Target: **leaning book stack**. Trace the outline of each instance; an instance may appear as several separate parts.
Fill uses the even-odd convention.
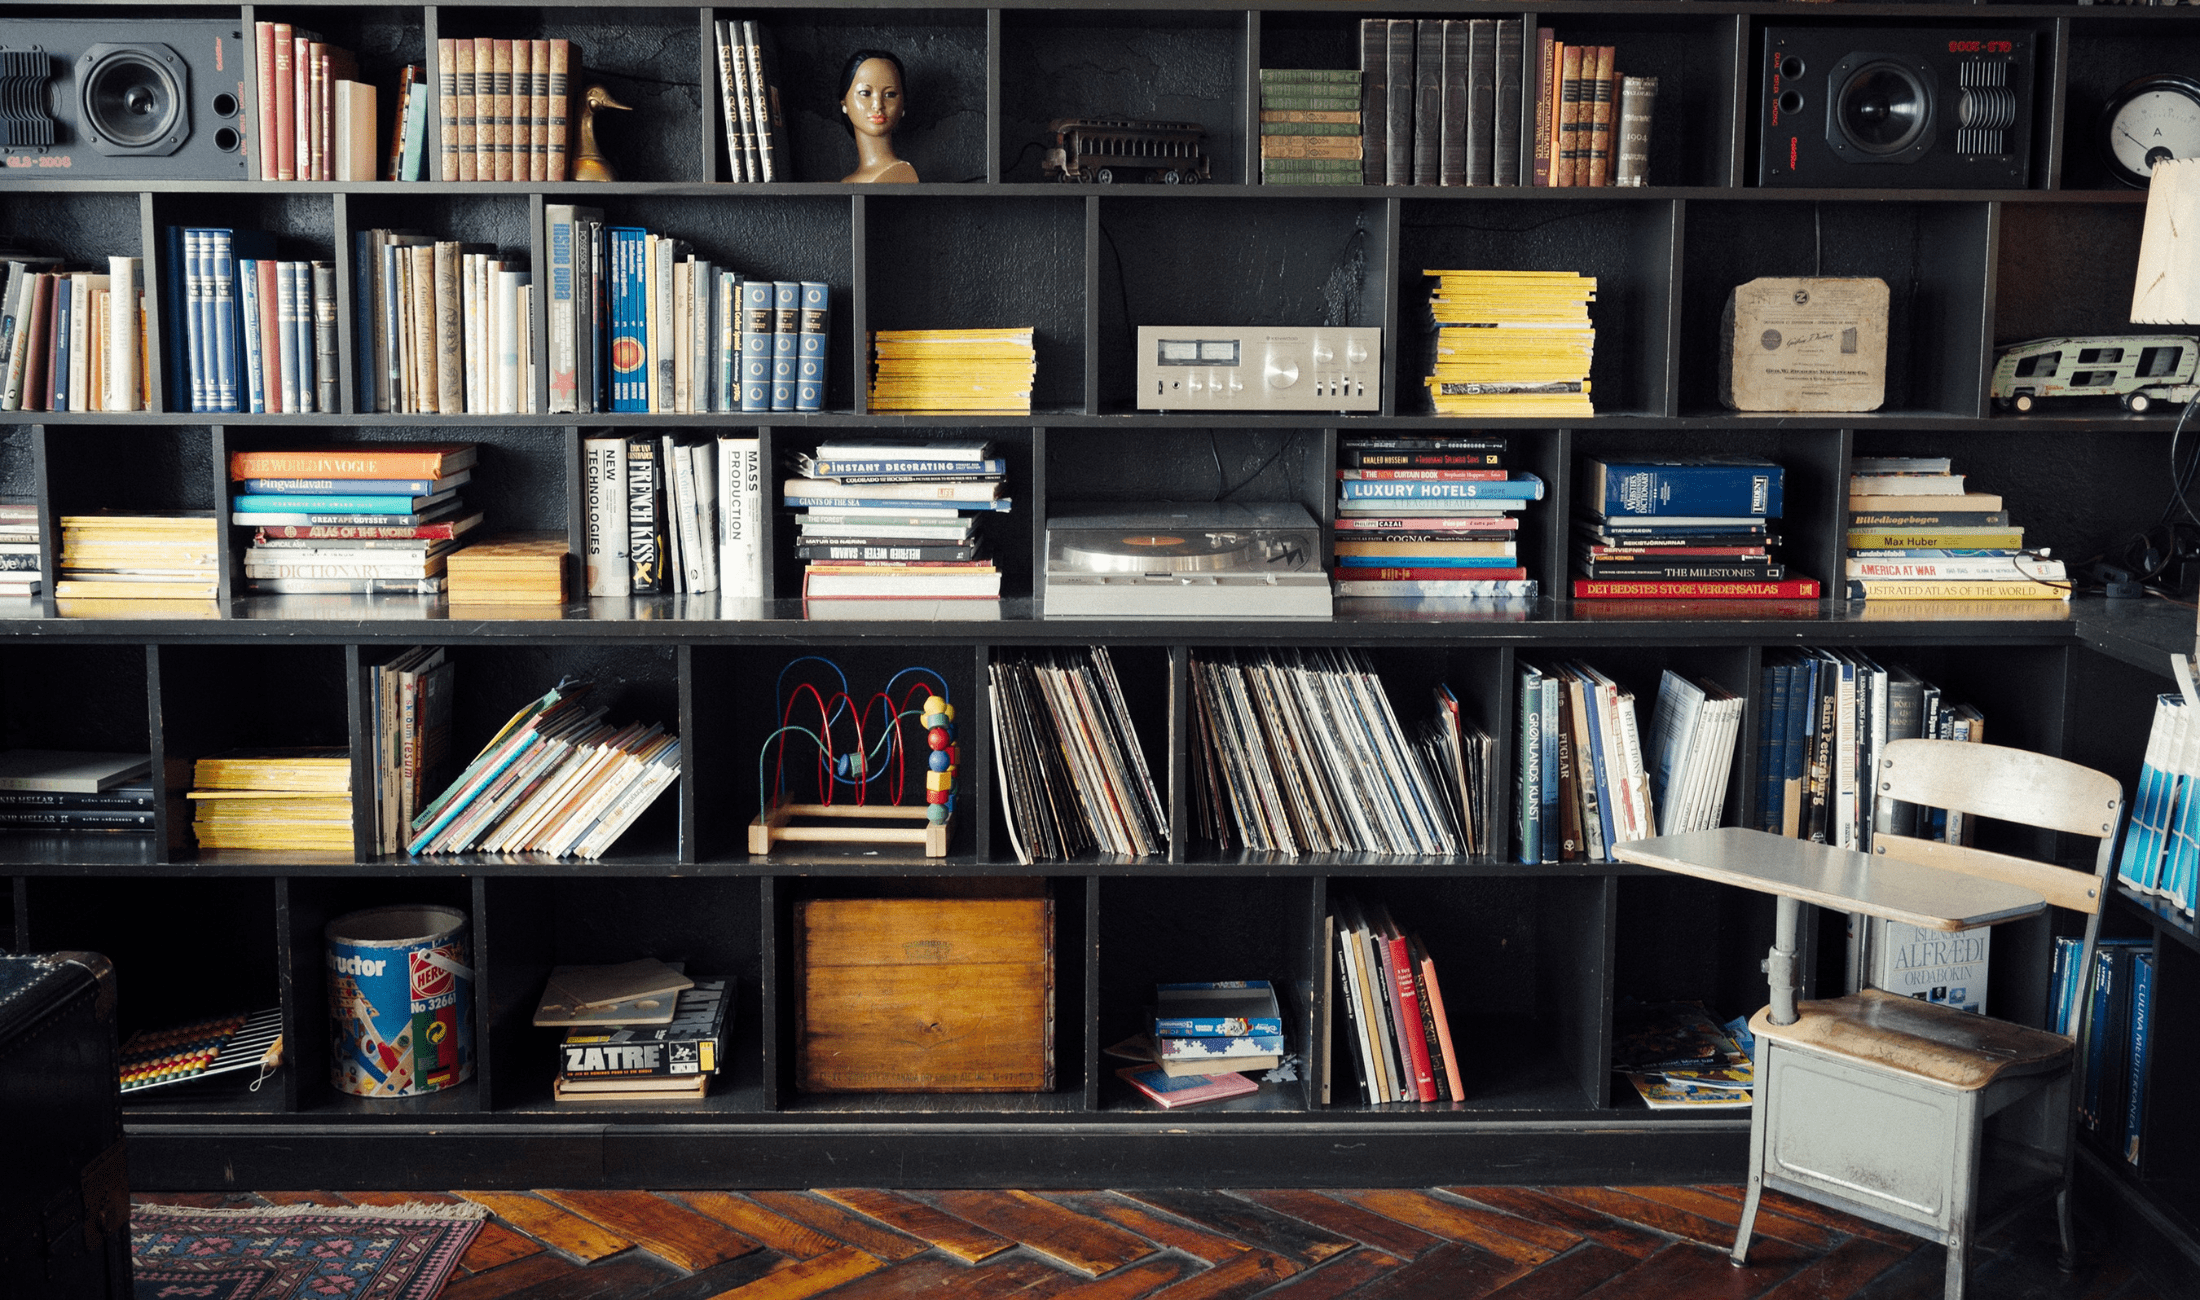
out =
[[[804,596],[811,599],[875,597],[992,598],[1000,595],[1000,575],[975,528],[980,519],[1012,509],[1012,500],[1004,495],[1006,463],[988,442],[945,442],[924,444],[828,444],[797,460],[798,477],[783,482],[784,503],[797,512],[797,557],[805,561]]]
[[[1337,597],[1534,599],[1540,588],[1521,564],[1518,549],[1519,512],[1545,493],[1537,476],[1506,469],[1507,440],[1495,435],[1399,436],[1348,436],[1341,440],[1337,518],[1333,543]]]
[[[349,852],[354,847],[351,790],[352,762],[347,747],[225,752],[195,761],[194,786],[188,795],[194,809],[194,831],[200,848]]]
[[[1579,466],[1581,512],[1575,522],[1575,599],[1756,600],[1815,600],[1821,592],[1817,579],[1790,575],[1775,553],[1772,523],[1783,516],[1784,468],[1758,460],[1632,461],[1584,459]]]
[[[493,245],[435,239],[409,231],[380,228],[355,232],[353,290],[356,402],[361,412],[468,414],[533,413],[537,411],[533,332],[535,290],[525,257],[501,257]],[[330,308],[329,374],[334,375],[334,315]]]
[[[1328,920],[1337,944],[1335,969],[1347,1025],[1341,1049],[1353,1068],[1362,1104],[1459,1102],[1465,1100],[1464,1075],[1433,960],[1419,935],[1402,930],[1381,902],[1342,899]]]
[[[1489,417],[1586,417],[1594,414],[1589,383],[1596,333],[1587,308],[1596,295],[1597,279],[1572,272],[1429,270],[1422,273],[1438,280],[1431,292],[1426,381],[1433,409],[1438,415]]]
[[[1999,495],[1967,491],[1965,479],[1946,458],[1858,457],[1850,480],[1845,592],[1849,600],[1933,600],[2070,601],[2072,590],[2064,562],[2023,547],[2024,529],[2012,523]]]
[[[1638,726],[1635,695],[1627,686],[1585,662],[1571,661],[1541,666],[1524,662],[1519,669],[1515,770],[1517,858],[1521,863],[1613,862],[1617,845],[1656,835],[1655,797]]]
[[[443,592],[448,556],[483,516],[467,508],[460,491],[471,480],[478,453],[476,444],[379,445],[233,452],[230,461],[232,524],[256,530],[243,559],[248,591],[265,594],[337,593],[434,595]]]
[[[750,19],[721,19],[713,23],[728,169],[726,179],[736,183],[774,183],[794,180],[775,49],[769,29]]]
[[[1356,70],[1262,69],[1260,73],[1261,178],[1264,184],[1355,185],[1362,182],[1362,73]]]
[[[154,795],[150,780],[150,758],[141,754],[15,749],[0,751],[0,829],[39,832],[151,833],[155,829]]]
[[[1273,1069],[1282,1063],[1284,1052],[1283,1019],[1273,986],[1266,980],[1158,984],[1150,1040],[1156,1062],[1169,1077],[1207,1076]]]
[[[946,414],[1029,414],[1036,368],[1033,330],[1029,326],[995,329],[876,331],[870,337],[869,410],[882,413],[899,412]]]
[[[438,38],[440,137],[437,142],[442,181],[562,182],[568,179],[568,159],[574,155],[571,75],[581,67],[581,52],[564,39],[475,38]],[[408,139],[414,131],[413,112],[426,122],[426,95],[413,94],[405,118]],[[402,173],[390,179],[421,180],[421,159],[409,152]]]
[[[37,596],[44,581],[43,559],[39,539],[38,514],[35,502],[25,498],[0,499],[0,597]]]
[[[151,397],[146,385],[143,261],[135,257],[109,257],[106,273],[50,269],[26,256],[8,260],[4,284],[0,284],[0,410],[131,411],[146,409]]]
[[[60,518],[60,551],[54,596],[64,598],[213,600],[219,595],[218,522],[210,515],[193,512],[162,515],[65,515]]]

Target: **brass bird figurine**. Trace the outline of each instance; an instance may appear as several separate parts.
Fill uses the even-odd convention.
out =
[[[580,146],[573,167],[573,180],[587,182],[609,182],[618,179],[615,170],[602,154],[595,138],[594,113],[600,106],[630,112],[629,106],[619,103],[601,84],[588,86],[584,93],[580,119]]]

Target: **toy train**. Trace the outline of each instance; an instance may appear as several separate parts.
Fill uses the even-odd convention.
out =
[[[2044,338],[2011,345],[2001,351],[1993,376],[1990,395],[1999,407],[2031,412],[2039,400],[2049,398],[2116,397],[2127,410],[2143,414],[2157,401],[2183,402],[2200,390],[2194,383],[2196,366],[2200,366],[2200,338],[2187,335],[2129,335]]]
[[[1107,184],[1139,179],[1167,184],[1193,184],[1210,180],[1210,164],[1204,150],[1204,128],[1193,123],[1104,118],[1071,118],[1052,121],[1047,128],[1054,141],[1041,157],[1042,174],[1066,182]]]

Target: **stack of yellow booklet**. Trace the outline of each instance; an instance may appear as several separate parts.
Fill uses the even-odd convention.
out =
[[[200,847],[214,849],[299,850],[350,851],[353,847],[350,752],[345,747],[230,751],[198,760],[194,766],[194,829]]]
[[[1430,297],[1432,330],[1427,385],[1437,414],[1485,417],[1592,416],[1589,381],[1595,332],[1587,310],[1596,293],[1596,279],[1571,272],[1427,270],[1438,282]]]
[[[100,514],[62,516],[58,580],[53,593],[60,598],[214,599],[219,593],[218,522],[210,513],[147,515]]]
[[[875,412],[972,413],[1029,413],[1036,366],[1032,327],[1011,327],[995,329],[876,331],[871,336],[871,378],[869,409]]]

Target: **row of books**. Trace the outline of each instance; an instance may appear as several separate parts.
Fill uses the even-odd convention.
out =
[[[1552,28],[1538,28],[1536,100],[1532,184],[1539,186],[1641,186],[1647,184],[1648,142],[1658,86],[1657,78],[1623,76],[1615,70],[1616,47],[1569,44],[1557,39]]]
[[[37,595],[44,581],[43,560],[39,538],[37,506],[34,501],[23,499],[0,499],[0,597]]]
[[[287,181],[373,181],[378,176],[376,88],[361,81],[353,52],[325,42],[320,34],[282,22],[257,21],[253,24],[256,56],[255,119],[261,131],[252,154],[260,179]]]
[[[1497,417],[1592,417],[1590,375],[1596,335],[1587,307],[1596,297],[1597,279],[1566,271],[1427,270],[1422,273],[1438,281],[1430,292],[1425,381],[1434,413],[1441,415]]]
[[[218,521],[208,513],[63,515],[59,520],[60,548],[54,594],[58,598],[167,599],[213,600],[219,595]]]
[[[372,668],[369,727],[374,740],[371,771],[376,853],[401,852],[414,817],[440,783],[451,752],[451,732],[456,664],[442,647],[413,647]]]
[[[1514,186],[1520,184],[1523,29],[1521,19],[1421,20],[1363,19],[1360,26],[1361,166],[1354,179],[1369,185]]]
[[[2080,1130],[2136,1168],[2141,1162],[2157,1012],[2156,956],[2147,938],[2102,938],[2097,943],[2081,1034],[2080,976],[2084,941],[2078,937],[2056,938],[2051,978],[2053,1004],[2051,1021],[2062,1034],[2079,1040],[2077,1049],[2083,1058],[2083,1088],[2076,1102]]]
[[[154,796],[150,778],[150,757],[144,754],[20,749],[0,750],[0,829],[41,832],[150,833],[154,828]]]
[[[1004,819],[1019,862],[1060,861],[1088,851],[1127,856],[1147,856],[1166,850],[1169,823],[1107,649],[1095,646],[1081,650],[1035,651],[995,660],[989,667],[988,697],[1001,783]]]
[[[1465,1100],[1464,1077],[1433,960],[1419,934],[1403,929],[1380,901],[1344,898],[1327,919],[1336,943],[1336,978],[1347,1027],[1341,1049],[1352,1069],[1362,1105],[1398,1102],[1456,1102]]]
[[[990,414],[1029,414],[1036,371],[1034,331],[1030,326],[993,329],[885,330],[871,332],[868,342],[869,410],[878,413]]]
[[[2200,726],[2193,725],[2194,714],[2182,693],[2159,694],[2118,862],[2118,878],[2125,887],[2161,899],[2188,915],[2194,912],[2200,881]]]
[[[763,590],[761,459],[759,438],[741,437],[695,440],[668,436],[590,437],[583,445],[586,510],[585,570],[588,595],[724,593],[727,597],[758,598]]]
[[[565,182],[573,149],[570,74],[579,65],[580,53],[565,39],[438,38],[441,160],[443,180]]]
[[[1615,861],[1616,845],[1656,835],[1650,777],[1645,766],[1633,691],[1585,662],[1559,662],[1546,667],[1524,662],[1519,666],[1516,777],[1516,845],[1518,861],[1529,864],[1580,861]],[[1724,781],[1715,782],[1723,799]]]
[[[351,790],[352,764],[347,747],[229,751],[196,760],[193,766],[193,788],[188,795],[194,811],[193,831],[199,846],[205,849],[348,852],[354,848]]]
[[[545,208],[550,264],[548,328],[551,412],[711,413],[821,410],[829,339],[831,287],[823,281],[774,280],[743,275],[697,255],[686,242],[638,227],[606,226],[600,209],[553,203]]]
[[[917,596],[939,598],[995,598],[1000,594],[1000,576],[977,525],[1013,506],[1004,493],[1006,464],[988,441],[965,441],[904,445],[828,444],[795,462],[799,475],[784,482],[784,504],[798,511],[797,556],[805,561],[805,598]]]
[[[533,334],[535,288],[525,259],[500,256],[492,245],[439,240],[410,231],[378,228],[354,234],[354,328],[356,401],[359,411],[456,414],[533,413],[538,410]],[[334,304],[328,314],[330,374],[334,374]]]
[[[1708,458],[1686,461],[1623,461],[1585,458],[1578,467],[1574,597],[1578,599],[1817,599],[1820,587],[1816,579],[1790,575],[1775,553],[1771,526],[1784,512],[1784,468],[1772,462],[1745,458]]]
[[[445,590],[448,558],[483,518],[479,511],[469,513],[459,491],[470,482],[479,457],[476,443],[451,443],[236,451],[230,455],[231,523],[256,530],[243,559],[248,590],[263,593],[439,594]]]
[[[768,30],[752,19],[720,19],[713,22],[728,163],[728,179],[736,183],[767,183],[793,180],[775,49]]]
[[[1336,595],[1340,597],[1397,597],[1534,598],[1540,589],[1521,564],[1518,549],[1519,511],[1544,495],[1544,485],[1537,476],[1506,470],[1507,440],[1500,436],[1352,436],[1340,440],[1337,514],[1333,544]]]
[[[197,412],[307,412],[336,410],[338,394],[335,280],[331,263],[278,260],[274,237],[263,231],[171,226],[166,228],[162,303],[164,356],[171,410]]]
[[[110,256],[107,272],[69,272],[25,254],[9,258],[4,286],[0,286],[0,410],[97,411],[136,411],[148,406],[142,258]]]
[[[1264,184],[1361,184],[1363,141],[1362,73],[1355,70],[1262,69],[1259,74],[1260,90],[1261,177]]]
[[[2069,600],[2072,592],[2065,564],[2047,553],[2023,548],[2024,528],[2013,524],[2000,496],[1966,490],[1966,476],[1954,473],[1951,459],[1919,457],[1857,457],[1849,484],[1845,571],[1847,599],[1924,599]]]

